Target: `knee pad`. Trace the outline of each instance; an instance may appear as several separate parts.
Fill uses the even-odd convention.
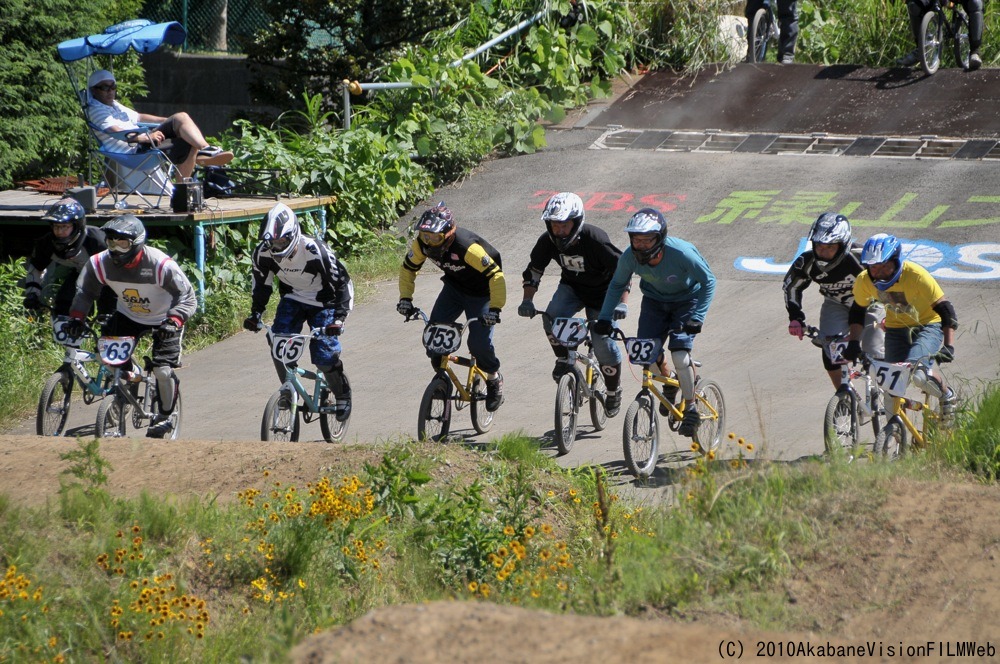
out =
[[[686,350],[676,350],[671,352],[671,358],[677,378],[681,388],[681,392],[685,399],[690,399],[694,393],[694,368],[690,356],[690,352]]]
[[[176,397],[178,392],[177,387],[180,381],[170,367],[164,366],[153,367],[152,372],[156,381],[157,393],[157,397],[160,407],[162,413],[172,412],[176,401]]]
[[[911,380],[918,388],[936,398],[940,398],[943,393],[943,388],[940,380],[922,368],[919,368],[912,373]]]

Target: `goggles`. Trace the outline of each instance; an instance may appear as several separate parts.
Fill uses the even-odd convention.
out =
[[[445,240],[445,233],[437,233],[426,231],[420,231],[418,234],[420,241],[427,246],[438,247],[444,244]]]
[[[117,238],[107,237],[106,242],[109,252],[121,254],[128,252],[132,247],[132,240],[128,238]]]
[[[284,236],[270,240],[270,251],[277,253],[281,253],[288,249],[291,243],[291,237],[287,236]]]

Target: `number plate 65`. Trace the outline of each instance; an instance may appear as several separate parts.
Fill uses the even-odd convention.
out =
[[[625,341],[625,347],[631,364],[646,366],[654,363],[658,356],[661,344],[659,340],[653,339],[627,338]]]
[[[296,362],[302,355],[306,346],[306,339],[299,335],[288,335],[276,334],[272,336],[271,345],[272,357],[276,360],[285,364],[290,364]]]
[[[423,344],[429,352],[441,355],[452,353],[460,349],[463,325],[458,323],[435,323],[427,326],[423,333]]]

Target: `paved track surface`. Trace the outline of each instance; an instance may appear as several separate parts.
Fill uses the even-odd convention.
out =
[[[642,98],[656,93],[655,82],[667,78],[650,75],[603,112],[592,106],[590,127],[549,131],[549,147],[533,155],[490,161],[463,182],[435,192],[454,210],[458,223],[482,234],[500,249],[508,282],[508,303],[495,335],[506,381],[506,403],[497,415],[494,434],[517,430],[544,438],[551,437],[555,386],[550,377],[553,357],[537,320],[517,318],[521,278],[531,246],[543,229],[539,211],[550,192],[573,189],[585,199],[588,223],[603,227],[621,247],[626,243],[623,227],[633,210],[648,204],[661,206],[670,221],[670,232],[696,243],[717,275],[720,285],[694,353],[704,363],[703,374],[719,381],[725,392],[728,413],[726,429],[754,442],[770,458],[790,461],[822,452],[822,413],[831,391],[816,349],[787,335],[780,279],[816,214],[828,208],[848,212],[860,240],[886,229],[919,246],[925,261],[938,274],[961,319],[956,362],[946,369],[951,380],[967,394],[998,375],[1000,352],[995,316],[1000,284],[1000,245],[996,245],[1000,212],[997,163],[977,160],[930,160],[731,154],[591,149],[609,122],[640,128],[659,117]],[[420,343],[420,325],[404,322],[395,312],[396,284],[385,282],[349,319],[343,358],[355,389],[355,406],[349,440],[376,444],[415,434],[417,407],[431,370]],[[212,440],[256,439],[264,403],[277,386],[263,335],[242,333],[203,351],[187,354],[181,373],[185,402],[183,438]],[[622,470],[621,414],[599,435],[584,420],[575,448],[559,461],[568,466],[591,462]],[[818,76],[824,68],[743,66],[700,84],[702,89],[758,76],[798,78],[808,68],[810,85],[829,86],[828,98],[846,77]],[[908,89],[931,85],[942,98],[954,78],[989,81],[994,72],[972,75],[943,71],[932,78],[916,80]],[[429,264],[418,277],[415,304],[429,310],[439,288],[438,275]],[[971,103],[978,128],[997,122],[992,91]],[[895,88],[869,84],[876,108],[860,115],[885,119],[883,95],[899,94]],[[91,429],[96,407],[74,409],[75,431],[84,435]],[[896,126],[918,134],[938,129],[913,129],[909,106],[895,108]],[[557,283],[557,271],[548,269],[535,303],[547,302]],[[454,415],[453,431],[473,436],[467,409]],[[689,441],[664,433],[660,450],[686,449]],[[815,323],[820,299],[814,287],[806,292],[807,312]],[[664,463],[647,488],[670,484],[673,475]],[[634,333],[640,299],[634,296],[624,329]],[[686,96],[660,109],[663,114],[687,113]],[[625,407],[639,386],[635,377],[625,373]],[[794,131],[808,131],[803,115],[789,109],[782,117],[795,119]],[[302,426],[305,441],[320,441],[319,425]],[[25,421],[15,432],[32,433],[33,422]],[[705,92],[709,108],[721,104]],[[404,226],[423,208],[400,220]]]

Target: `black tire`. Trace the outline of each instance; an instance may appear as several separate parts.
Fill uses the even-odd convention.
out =
[[[838,391],[828,402],[824,418],[824,442],[826,454],[832,457],[844,450],[851,456],[858,444],[859,432],[859,421],[856,406],[856,398],[850,391]]]
[[[74,380],[72,375],[69,371],[62,369],[52,374],[45,382],[38,403],[36,419],[36,433],[40,436],[62,436],[71,408],[71,399]]]
[[[478,373],[473,380],[472,394],[473,398],[471,406],[471,418],[473,426],[479,434],[484,434],[490,431],[493,424],[495,413],[490,411],[486,408],[486,382]]]
[[[578,387],[577,376],[575,372],[568,372],[560,377],[556,393],[554,413],[554,432],[553,437],[559,451],[560,455],[567,454],[572,448],[576,435],[579,409],[578,404]]]
[[[965,13],[959,9],[956,4],[954,19],[952,24],[954,40],[953,47],[953,52],[957,66],[961,67],[964,70],[968,71],[971,52],[970,39],[969,41],[970,28],[968,19]]]
[[[324,440],[328,443],[333,443],[342,442],[347,431],[350,421],[350,413],[346,420],[342,422],[337,420],[335,414],[325,413],[321,413],[320,418],[320,424],[321,430]],[[345,389],[350,393],[349,381],[345,372],[343,378]]]
[[[886,460],[893,461],[906,454],[908,450],[908,445],[907,432],[902,423],[898,419],[892,418],[881,431],[876,441],[876,453],[882,455]]]
[[[596,431],[603,431],[606,427],[608,418],[605,404],[605,400],[607,391],[603,375],[598,368],[595,374],[592,389],[592,393],[589,402],[591,421]]]
[[[173,410],[170,416],[173,426],[171,433],[163,438],[167,440],[177,440],[180,436],[182,420],[182,396],[179,390],[179,385],[175,384],[175,388],[177,392],[175,396],[175,402]],[[153,399],[152,410],[154,414],[154,420],[159,414],[159,403],[158,399]]]
[[[701,420],[698,428],[694,436],[694,441],[698,443],[701,453],[706,454],[717,451],[720,445],[725,425],[725,406],[723,394],[720,386],[714,380],[709,380],[699,383],[696,392],[696,407],[700,415]]]
[[[261,423],[261,441],[294,442],[299,441],[300,423],[297,409],[293,412],[293,397],[285,390],[278,390],[270,398],[265,407]]]
[[[933,74],[940,68],[942,48],[942,27],[939,13],[934,12],[927,12],[922,18],[917,47],[920,55],[921,63],[923,69],[928,76]]]
[[[418,417],[418,440],[428,439],[439,442],[446,437],[450,429],[451,412],[450,383],[442,378],[436,377],[428,384],[421,401]]]
[[[649,393],[641,392],[628,408],[623,425],[623,448],[626,465],[634,476],[641,479],[647,478],[654,472],[658,457],[658,424],[656,410],[657,403]]]
[[[769,11],[765,8],[760,8],[756,12],[750,25],[750,29],[748,35],[748,62],[755,63],[764,62],[767,52],[771,29]]]
[[[125,400],[113,392],[103,399],[97,413],[95,428],[95,438],[120,438],[126,435],[128,421],[125,406]]]

